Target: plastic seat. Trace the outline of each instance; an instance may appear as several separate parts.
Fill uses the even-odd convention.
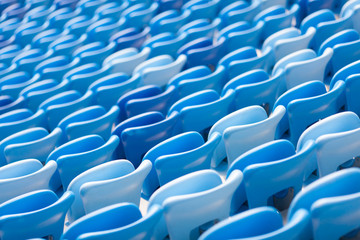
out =
[[[277,239],[286,239],[303,240],[311,238],[311,234],[305,231],[310,223],[310,217],[308,212],[300,209],[287,224],[283,225],[281,214],[275,209],[271,207],[259,207],[236,215],[222,221],[208,230],[200,236],[199,240],[232,239],[242,239],[251,240],[260,239],[264,240]]]
[[[18,71],[18,72],[13,73],[1,78],[0,81],[0,91],[1,95],[5,95],[10,96],[15,99],[23,89],[31,84],[36,82],[40,80],[40,75],[36,75],[32,76],[32,75],[25,72]]]
[[[129,118],[146,112],[155,111],[161,112],[162,114],[166,114],[171,105],[175,102],[175,87],[170,87],[163,91],[158,86],[150,85],[145,86],[137,88],[125,94],[118,99],[117,105],[122,109],[120,115],[120,119]]]
[[[114,53],[110,55],[104,60],[103,65],[103,66],[108,65],[112,66],[111,67],[111,72],[114,73],[124,73],[130,76],[131,76],[133,72],[136,67],[147,59],[150,53],[150,48],[145,48],[140,51],[134,48],[127,48]]]
[[[298,211],[306,210],[310,213],[312,221],[313,237],[315,239],[338,239],[345,235],[351,231],[358,228],[358,208],[356,207],[359,201],[359,187],[351,183],[358,181],[360,174],[358,169],[353,168],[340,171],[324,177],[313,183],[307,187],[295,197],[289,209],[287,218],[292,219],[296,215]],[[337,221],[340,217],[343,221]]]
[[[74,18],[78,16],[80,12],[78,11],[74,11],[72,8],[68,7],[65,7],[58,9],[50,14],[48,17],[49,25],[52,27],[56,28],[63,29],[65,23]]]
[[[105,2],[106,1],[98,0],[80,0],[76,5],[76,10],[80,12],[79,13],[90,16],[90,17],[94,16],[97,9],[102,6]]]
[[[275,206],[281,210],[288,208],[292,196],[285,198],[289,193],[289,189],[293,188],[293,197],[302,190],[303,183],[316,168],[316,162],[314,161],[315,151],[315,144],[312,142],[308,144],[300,151],[296,153],[293,144],[286,140],[276,140],[260,145],[246,152],[237,158],[230,166],[227,172],[227,177],[236,169],[242,171],[244,176],[243,181],[234,194],[232,205],[232,211],[235,212],[239,210],[246,200],[249,208],[253,208],[270,205]],[[282,201],[277,201],[279,199]]]
[[[44,166],[36,159],[26,159],[0,167],[0,187],[2,194],[0,200],[0,204],[1,204],[13,198],[26,193],[38,190],[46,189],[50,189],[49,182],[57,167],[57,165],[54,161],[50,161],[49,163]]]
[[[115,105],[119,98],[124,95],[128,92],[132,90],[137,88],[140,82],[140,75],[135,75],[131,77],[125,74],[120,72],[121,73],[114,73],[104,77],[96,81],[90,85],[88,89],[94,93],[94,98],[95,103],[101,105],[106,109],[110,109],[114,105]]]
[[[313,27],[317,30],[309,46],[316,50],[317,50],[325,40],[334,34],[343,30],[352,28],[352,22],[350,16],[344,16],[340,18],[336,19],[335,15],[332,11],[327,9],[323,9],[315,12],[309,15],[302,20],[300,28],[303,33],[307,31],[309,27]]]
[[[59,122],[58,127],[62,129],[63,135],[63,142],[71,140],[91,134],[96,134],[100,136],[105,140],[110,139],[111,129],[119,113],[119,108],[116,106],[111,107],[109,111],[106,111],[103,107],[98,105],[87,107],[74,112],[64,118]]]
[[[65,74],[81,64],[81,61],[79,57],[71,58],[61,55],[63,56],[58,56],[50,58],[47,59],[37,65],[34,72],[39,74],[42,80],[53,79],[57,81],[57,82],[61,82],[62,81]]]
[[[16,44],[15,44],[4,47],[1,49],[0,50],[0,59],[1,63],[2,63],[8,66],[9,65],[11,65],[12,60],[23,51],[22,47]]]
[[[348,29],[350,30],[345,30],[337,33],[325,40],[321,45],[319,49],[319,54],[322,54],[326,48],[331,47],[333,50],[333,56],[330,61],[329,66],[328,65],[331,77],[340,69],[349,64],[358,60],[360,56],[358,49],[360,45],[360,36],[358,32],[352,29]]]
[[[94,23],[94,19],[89,16],[85,15],[79,15],[67,21],[64,26],[64,33],[65,31],[69,34],[67,35],[73,35],[80,36],[85,33],[86,33],[87,28],[92,24]]]
[[[312,140],[316,142],[316,148],[318,168],[318,173],[320,177],[327,175],[338,170],[339,166],[347,167],[352,165],[355,157],[359,155],[356,141],[353,140],[357,138],[360,120],[354,112],[344,112],[342,113],[336,114],[322,120],[308,128],[300,137],[298,147],[300,150],[307,141]]]
[[[261,10],[261,1],[256,1],[249,3],[245,1],[237,1],[235,2],[230,4],[222,9],[219,14],[222,20],[223,24],[223,25],[227,26],[233,24],[237,22],[243,21],[252,22],[254,18]]]
[[[20,96],[16,99],[11,98],[10,96],[2,95],[4,96],[0,96],[0,104],[1,102],[0,109],[0,114],[3,114],[13,110],[24,108],[26,107],[26,101],[24,97],[22,96]]]
[[[324,82],[326,70],[326,67],[333,55],[333,49],[327,48],[322,55],[318,56],[316,54],[313,50],[307,49],[301,50],[290,54],[278,61],[275,65],[272,72],[274,76],[274,74],[278,74],[282,71],[285,76],[287,87],[289,89],[308,81],[314,80],[318,80]]]
[[[49,129],[54,129],[62,119],[75,111],[79,110],[90,105],[93,95],[90,91],[81,96],[79,92],[73,90],[69,90],[55,95],[51,97],[46,100],[41,104],[40,103],[39,109],[44,110],[46,114],[47,122]]]
[[[283,6],[279,5],[271,6],[263,10],[258,14],[254,17],[253,21],[256,22],[263,21],[264,23],[262,34],[262,40],[264,40],[268,37],[274,33],[278,32],[278,31],[292,26],[293,21],[295,18],[299,9],[299,5],[295,3],[291,5],[290,9],[287,9]]]
[[[45,112],[40,109],[34,113],[31,110],[23,108],[25,109],[18,109],[10,111],[0,115],[0,141],[7,137],[19,131],[27,129],[33,127],[41,127],[45,126]]]
[[[83,65],[89,63],[95,63],[101,65],[107,56],[113,53],[115,49],[116,44],[113,42],[108,43],[110,44],[105,44],[102,42],[92,42],[76,49],[73,53],[73,58],[79,57],[80,59],[80,64],[78,65]]]
[[[207,19],[208,18],[201,18],[203,19],[198,19],[190,22],[181,27],[178,32],[178,35],[182,35],[180,34],[184,33],[186,34],[186,42],[189,42],[199,38],[206,37],[213,37],[221,22],[221,18],[216,18],[212,21]]]
[[[86,93],[90,85],[92,84],[99,79],[103,77],[108,76],[111,72],[111,66],[107,65],[106,65],[102,67],[99,65],[95,63],[90,63],[78,67],[74,69],[67,73],[64,77],[64,79],[68,80],[70,83],[71,88],[84,94]]]
[[[142,214],[136,205],[131,203],[119,203],[98,210],[79,219],[70,226],[64,233],[61,238],[63,240],[87,239],[91,240],[100,239],[106,240],[113,239],[127,239],[132,240],[139,239],[150,240],[155,226],[162,215],[162,210],[160,207],[156,206],[150,209],[146,215],[142,217]]]
[[[86,31],[89,37],[89,41],[92,42],[102,42],[107,43],[112,35],[121,30],[125,21],[115,21],[118,19],[109,18],[105,18],[96,21],[89,26]]]
[[[349,76],[350,79],[351,77],[360,74],[359,68],[360,64],[360,60],[353,62],[345,66],[336,72],[333,76],[330,82],[330,89],[332,89],[335,85],[337,81],[341,80],[346,81],[346,80]]]
[[[44,163],[49,154],[59,145],[59,140],[61,135],[61,131],[58,127],[53,131],[49,133],[46,129],[36,127],[14,133],[0,142],[1,155],[0,158],[0,166],[10,163],[18,161],[24,159],[34,158]]]
[[[99,18],[103,19],[106,18],[112,18],[116,19],[121,17],[121,13],[127,8],[129,7],[129,2],[125,1],[121,3],[113,2],[111,2],[103,4],[96,9],[95,14],[99,16]]]
[[[244,47],[229,53],[222,58],[218,63],[218,65],[223,65],[227,71],[228,79],[231,79],[239,75],[251,70],[258,69],[263,69],[268,73],[268,69],[274,64],[270,61],[271,59],[271,49],[267,48],[264,52],[258,53],[254,47]]]
[[[355,30],[359,31],[360,29],[359,21],[358,20],[360,16],[360,12],[358,7],[359,3],[359,1],[357,0],[350,0],[352,1],[347,1],[342,7],[341,11],[339,15],[340,17],[349,16],[350,16],[353,27]]]
[[[69,192],[65,192],[61,198],[58,198],[55,193],[49,190],[41,190],[39,191],[35,191],[15,197],[0,205],[0,223],[2,227],[0,231],[3,239],[15,239],[32,238],[50,236],[55,240],[59,240],[63,230],[66,213],[74,199],[73,193]]]
[[[220,96],[216,91],[212,90],[203,90],[190,95],[179,100],[173,104],[169,110],[168,115],[175,113],[179,113],[179,119],[178,123],[179,127],[183,132],[190,131],[197,131],[203,134],[214,124],[220,119],[224,117],[228,114],[234,111],[233,103],[234,97],[234,91],[230,90],[224,96]]]
[[[225,37],[224,47],[226,48],[226,52],[229,53],[243,47],[251,46],[256,48],[260,46],[261,40],[261,34],[263,29],[264,23],[260,21],[254,25],[249,23],[245,21],[241,21],[234,23],[225,27],[218,32],[217,38]]]
[[[213,42],[213,40],[207,37],[203,37],[205,38],[200,38],[187,43],[178,50],[177,54],[183,54],[187,56],[186,63],[186,67],[188,68],[201,65],[215,66],[220,59],[225,55],[225,51],[224,46],[225,38],[221,38]]]
[[[183,11],[188,10],[190,10],[190,17],[189,15],[190,20],[205,19],[203,18],[212,20],[216,18],[219,8],[220,0],[193,0],[186,2],[182,7]]]
[[[112,159],[111,157],[114,151],[119,144],[119,140],[117,136],[111,136],[107,142],[101,137],[97,135],[88,135],[68,142],[57,148],[48,155],[47,162],[54,160],[58,163],[58,168],[51,181],[51,185],[54,190],[56,190],[62,185],[65,190],[72,180],[81,173],[91,168],[106,162]]]
[[[17,70],[20,71],[24,71],[30,73],[28,74],[33,74],[36,66],[44,60],[52,56],[54,51],[50,50],[45,52],[44,53],[42,49],[29,49],[31,50],[24,51],[13,59],[12,63],[17,65]]]
[[[149,34],[150,30],[150,27],[145,27],[144,29],[132,28],[127,28],[120,31],[112,35],[109,41],[114,41],[116,44],[116,50],[118,51],[123,49],[132,47],[135,48],[141,48],[141,47],[147,38]]]
[[[274,108],[282,104],[286,109],[286,114],[280,122],[278,126],[277,133],[278,138],[283,137],[283,134],[291,136],[284,136],[289,138],[293,144],[296,144],[298,139],[306,128],[319,120],[327,117],[339,112],[345,106],[345,83],[342,81],[338,81],[334,87],[328,92],[326,91],[326,87],[321,81],[310,81],[295,87],[289,90],[277,99]]]
[[[176,33],[181,27],[190,21],[190,16],[191,12],[189,10],[179,11],[173,10],[169,10],[159,14],[152,18],[149,24],[151,28],[150,34],[155,35],[160,33],[169,32]]]
[[[58,29],[56,28],[53,28],[49,29],[42,31],[33,37],[31,44],[32,48],[38,48],[43,50],[44,51],[48,48],[51,43],[56,40],[62,36],[62,32]]]
[[[136,4],[130,7],[123,11],[122,15],[123,19],[124,17],[126,22],[124,27],[130,27],[143,28],[151,22],[157,12],[159,5],[157,2],[150,2],[149,4],[143,3]]]
[[[281,106],[277,107],[272,114],[268,118],[265,110],[259,106],[253,106],[241,109],[225,117],[227,121],[233,121],[234,116],[239,116],[243,115],[243,117],[236,120],[236,122],[224,129],[220,125],[216,126],[214,124],[212,131],[210,130],[209,134],[215,132],[218,127],[223,137],[227,159],[229,165],[239,156],[250,149],[259,145],[275,139],[275,131],[279,122],[285,113],[285,108]],[[245,114],[249,112],[253,110],[253,116]]]
[[[55,10],[55,7],[53,6],[50,7],[43,5],[41,6],[40,6],[33,8],[27,12],[24,16],[23,21],[26,22],[36,21],[41,22],[45,22],[50,13]]]
[[[47,28],[47,23],[42,24],[42,22],[36,21],[32,21],[30,22],[24,23],[15,30],[14,35],[15,39],[14,39],[16,44],[18,44],[23,47],[30,43],[34,36],[41,32]]]
[[[127,159],[136,167],[140,165],[142,159],[146,152],[152,148],[152,147],[168,138],[180,133],[180,131],[177,127],[176,124],[179,118],[179,114],[173,114],[165,119],[164,115],[158,112],[148,112],[135,116],[124,121],[117,125],[111,134],[118,136],[120,140],[120,143],[118,147],[115,151],[114,158],[119,159],[123,158]]]
[[[222,66],[218,66],[213,73],[208,66],[198,66],[183,71],[171,78],[168,83],[167,88],[170,88],[170,86],[176,86],[175,92],[176,98],[179,99],[200,91],[208,89],[212,89],[218,92],[221,92],[223,86],[225,81],[225,68]]]
[[[196,132],[186,132],[170,138],[158,144],[148,151],[143,158],[143,162],[149,160],[153,163],[153,167],[145,180],[143,187],[143,193],[145,196],[149,196],[159,187],[177,178],[192,172],[210,168],[211,158],[214,150],[220,140],[220,135],[213,135],[205,144],[204,140],[200,134]]]
[[[316,31],[315,28],[311,27],[304,33],[302,34],[300,30],[291,26],[290,28],[286,28],[275,33],[269,36],[264,42],[262,47],[262,51],[265,51],[266,48],[270,47],[272,48],[276,63],[282,58],[292,53],[304,49],[308,49],[310,42],[314,36]]]
[[[350,111],[354,112],[359,115],[360,113],[360,105],[358,99],[358,89],[360,88],[359,84],[360,82],[359,78],[360,74],[355,74],[346,78],[345,83],[346,105],[346,109]]]
[[[75,50],[76,49],[86,44],[87,36],[86,34],[79,36],[72,34],[67,34],[67,35],[60,37],[54,41],[50,44],[49,44],[48,48],[53,50],[54,51],[54,55],[58,56],[63,55],[67,56],[72,55]]]
[[[235,91],[235,95],[234,99],[235,109],[239,109],[253,105],[258,105],[262,106],[269,112],[270,112],[279,96],[286,91],[285,82],[283,76],[279,74],[275,76],[269,76],[264,70],[258,69],[260,70],[252,70],[238,76],[232,79],[226,84],[222,90],[222,96],[226,94],[226,92],[232,89]]]
[[[176,179],[163,186],[150,197],[149,204],[149,208],[159,205],[163,207],[164,211],[164,215],[156,226],[154,233],[154,238],[161,239],[169,235],[171,239],[185,239],[198,237],[199,233],[197,230],[191,237],[191,231],[195,229],[198,230],[200,226],[211,221],[224,219],[229,217],[231,200],[233,193],[242,180],[242,173],[239,171],[234,171],[226,181],[222,182],[220,175],[212,170],[204,170],[191,173]]]
[[[140,74],[142,79],[142,83],[145,85],[156,85],[160,87],[165,86],[170,78],[174,76],[181,71],[186,61],[186,56],[182,54],[175,60],[171,56],[167,55],[163,55],[156,57],[150,59],[138,65],[134,70],[133,75]]]
[[[2,20],[0,24],[1,34],[5,37],[3,38],[8,39],[13,36],[13,35],[16,30],[21,24],[21,19],[17,18],[10,18],[10,19],[3,21]]]
[[[79,175],[72,181],[68,187],[68,191],[72,191],[75,195],[75,200],[69,211],[68,218],[70,222],[72,222],[82,216],[88,214],[101,208],[109,206],[113,204],[129,202],[139,206],[142,185],[145,178],[151,169],[152,165],[150,161],[145,161],[136,169],[128,160],[115,160],[110,162],[102,164],[86,171]],[[121,189],[121,191],[112,191],[115,189]]]
[[[177,52],[186,42],[187,34],[185,33],[176,34],[171,32],[163,32],[165,33],[160,33],[149,38],[143,43],[143,48],[147,47],[151,49],[151,51],[149,57],[150,58],[166,54],[169,55],[174,58],[177,56]]]

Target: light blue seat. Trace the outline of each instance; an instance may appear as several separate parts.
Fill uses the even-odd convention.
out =
[[[34,36],[31,43],[32,48],[39,48],[44,50],[42,51],[45,51],[51,43],[62,36],[62,32],[58,29],[54,28],[52,28],[43,31]]]
[[[53,55],[53,51],[51,49],[45,52],[44,53],[42,49],[31,49],[22,52],[12,60],[12,63],[17,65],[17,71],[24,71],[30,73],[28,74],[33,74],[36,66],[44,60],[52,56]]]
[[[76,111],[70,114],[64,118],[59,122],[58,127],[62,129],[62,141],[65,142],[87,135],[92,134],[96,134],[102,137],[104,140],[108,140],[110,137],[112,127],[119,113],[119,109],[116,105],[110,108],[108,111],[101,106],[97,105],[87,107]]]
[[[50,236],[55,240],[59,240],[63,231],[66,213],[74,199],[73,193],[69,192],[64,193],[61,198],[58,198],[55,193],[49,190],[38,190],[40,191],[35,191],[15,197],[0,205],[0,225],[2,226],[0,232],[4,240],[9,239],[17,239],[32,238]]]
[[[20,46],[16,44],[14,44],[6,47],[4,47],[1,49],[0,50],[0,60],[3,64],[8,66],[11,65],[12,60],[23,51],[23,48]]]
[[[151,29],[150,33],[153,35],[166,32],[170,32],[175,33],[184,25],[190,21],[190,17],[191,11],[189,10],[180,11],[174,10],[169,10],[158,14],[158,15],[152,18],[149,24],[151,28]]]
[[[358,100],[358,94],[360,86],[360,74],[355,74],[346,78],[345,83],[346,88],[345,92],[346,96],[346,109],[350,111],[352,111],[359,115],[360,113],[360,104]]]
[[[206,18],[199,19],[189,22],[179,29],[178,34],[179,36],[183,33],[187,34],[186,35],[186,42],[189,42],[202,37],[213,37],[221,22],[221,18],[215,18],[213,21],[209,20],[206,16]]]
[[[22,23],[21,24],[21,19],[14,17],[16,18],[11,18],[7,20],[1,21],[0,26],[1,32],[5,39],[9,39],[13,35],[15,31]],[[8,1],[11,2],[11,1],[12,0]]]
[[[177,52],[178,55],[183,54],[187,56],[186,63],[186,67],[188,68],[201,65],[215,66],[220,59],[226,54],[224,47],[225,38],[223,36],[217,40],[213,41],[213,39],[208,37],[204,37],[202,38],[196,39],[183,45]]]
[[[331,79],[330,84],[330,89],[332,89],[336,83],[337,81],[341,80],[346,81],[348,77],[350,78],[353,76],[360,74],[359,68],[360,64],[360,60],[353,62],[345,66],[336,72]],[[357,91],[356,88],[353,90]]]
[[[149,160],[153,163],[153,167],[145,180],[143,187],[143,193],[145,196],[149,196],[159,187],[177,178],[192,172],[205,169],[210,169],[211,159],[214,150],[220,140],[220,135],[213,135],[211,139],[208,139],[206,143],[200,134],[196,132],[186,132],[170,138],[158,144],[148,151],[143,158],[143,162]]]
[[[285,80],[281,74],[274,76],[269,76],[262,68],[257,70],[252,70],[242,74],[232,79],[223,87],[222,92],[222,96],[226,94],[230,89],[234,89],[235,93],[234,101],[235,109],[239,109],[253,105],[259,105],[264,107],[268,113],[270,112],[279,96],[285,92],[286,90]]]
[[[16,29],[14,33],[15,39],[15,43],[20,45],[23,47],[30,43],[34,36],[46,29],[48,24],[47,22],[43,23],[39,21],[32,21],[30,22],[24,23]]]
[[[20,96],[16,99],[11,98],[10,96],[2,95],[4,96],[0,96],[0,104],[1,102],[0,109],[0,114],[3,114],[13,110],[24,108],[26,107],[26,101],[24,97],[22,96]]]
[[[188,35],[185,33],[181,33],[177,34],[170,32],[163,32],[165,33],[160,33],[149,38],[144,42],[142,47],[145,48],[147,47],[151,49],[151,51],[149,57],[150,58],[166,54],[172,56],[174,59],[177,55],[177,51],[187,42],[186,39]]]
[[[159,5],[157,2],[149,2],[148,4],[146,3],[139,3],[132,6],[131,6],[122,12],[122,17],[125,18],[126,24],[125,22],[125,27],[130,27],[143,28],[148,25],[152,20],[158,11]]]
[[[26,72],[19,71],[14,73],[13,73],[1,78],[0,81],[0,91],[1,95],[6,95],[10,96],[15,99],[16,99],[21,91],[26,87],[40,80],[40,75],[36,74],[37,75],[32,75]]]
[[[298,29],[294,27],[289,27],[291,28],[286,28],[275,33],[269,36],[264,42],[262,47],[262,51],[265,51],[266,48],[270,47],[272,48],[276,63],[282,58],[292,53],[309,47],[310,42],[314,36],[316,31],[315,28],[311,27],[304,33],[303,33]]]
[[[360,125],[360,121],[357,115],[352,112],[344,112],[333,115],[322,120],[308,128],[300,137],[297,148],[300,149],[305,145],[307,141],[313,140],[316,144],[317,161],[318,169],[318,175],[321,177],[338,170],[339,167],[350,167],[354,162],[354,158],[359,155],[356,140],[354,141],[357,137]]]
[[[252,22],[254,18],[261,10],[261,1],[254,1],[250,3],[246,1],[235,1],[222,9],[219,14],[222,20],[223,24],[223,25],[227,26],[233,24],[237,22],[244,21]]]
[[[112,159],[111,157],[119,142],[118,136],[111,136],[109,140],[106,141],[101,137],[97,135],[88,135],[83,137],[70,141],[60,146],[50,153],[47,159],[47,162],[53,160],[57,162],[58,168],[51,181],[52,190],[58,190],[61,185],[66,189],[72,180],[81,173],[91,168],[106,162]]]
[[[63,28],[68,34],[69,35],[73,35],[80,36],[85,33],[86,33],[87,28],[92,24],[93,24],[95,19],[89,16],[85,15],[80,15],[68,20],[65,24]]]
[[[212,20],[216,17],[219,10],[219,5],[221,1],[219,0],[190,0],[183,4],[182,8],[183,12],[185,9],[190,10],[190,17],[189,15],[190,20],[204,19],[204,18]]]
[[[26,98],[26,105],[30,110],[35,111],[36,111],[42,102],[51,97],[62,92],[69,90],[69,82],[67,81],[57,82],[56,80],[48,79],[50,80],[45,80],[39,81],[28,86],[22,90],[19,94],[19,96],[24,98],[25,100]]]
[[[145,178],[151,169],[152,165],[150,161],[145,161],[136,169],[128,160],[115,160],[97,166],[82,173],[72,180],[67,189],[75,194],[75,202],[71,205],[68,216],[69,221],[72,222],[86,214],[88,214],[99,209],[113,204],[129,202],[139,206],[142,185]],[[121,191],[114,191],[114,189],[121,189]]]
[[[40,6],[33,8],[27,12],[24,16],[23,21],[26,22],[34,21],[35,20],[41,22],[41,23],[46,21],[46,19],[51,12],[55,10],[55,6],[47,7],[49,6],[43,5],[41,6]]]
[[[2,193],[0,199],[0,204],[20,195],[37,190],[50,189],[49,183],[52,176],[56,170],[57,166],[56,162],[51,161],[44,166],[43,167],[42,163],[35,159],[27,159],[12,163],[5,166],[0,167],[0,189]]]
[[[260,21],[255,24],[251,24],[245,21],[241,21],[234,23],[225,27],[218,32],[217,38],[225,37],[225,41],[224,46],[227,53],[229,53],[243,47],[250,46],[255,47],[259,47],[261,40],[261,34],[264,26],[264,22]]]
[[[104,3],[96,9],[95,14],[99,16],[99,18],[103,19],[104,18],[120,18],[121,16],[121,14],[125,9],[129,7],[129,2],[127,1],[125,1],[121,3],[114,2]]]
[[[108,42],[110,37],[115,33],[119,31],[123,28],[124,21],[118,21],[117,19],[109,18],[103,18],[105,19],[100,19],[91,24],[86,30],[90,42],[101,42],[106,43]]]
[[[291,89],[279,97],[275,104],[274,109],[279,105],[283,105],[286,109],[286,114],[280,122],[277,129],[277,137],[288,137],[292,143],[296,144],[300,136],[306,128],[319,120],[327,117],[339,112],[345,105],[345,83],[342,81],[338,81],[334,87],[328,92],[326,91],[326,87],[321,81],[309,81]]]
[[[2,11],[1,19],[0,20],[3,21],[8,19],[18,17],[16,18],[22,19],[27,11],[31,8],[30,4],[28,4],[24,5],[19,3],[15,3],[6,8]]]
[[[19,131],[11,135],[0,142],[0,146],[1,152],[0,158],[1,166],[10,163],[18,161],[24,159],[34,158],[44,163],[48,156],[56,147],[60,145],[61,129],[56,128],[50,133],[44,128],[35,127],[25,130]]]
[[[333,49],[333,55],[331,59],[328,67],[331,75],[332,76],[340,69],[349,64],[358,60],[360,56],[358,49],[360,45],[360,36],[358,32],[352,29],[347,29],[349,30],[344,30],[333,35],[324,41],[321,45],[319,49],[319,54],[322,54],[325,50],[325,49],[329,47]]]
[[[358,186],[352,183],[359,181],[360,171],[355,168],[351,169],[346,169],[326,176],[312,183],[296,196],[291,205],[288,212],[287,218],[292,219],[300,211],[308,211],[312,220],[312,226],[310,226],[310,232],[312,227],[313,239],[318,240],[324,239],[335,240],[340,238],[353,230],[358,229],[358,204],[360,199]],[[338,221],[340,217],[343,221]]]
[[[66,7],[60,8],[50,14],[47,19],[49,21],[49,25],[54,28],[64,29],[63,28],[65,24],[65,23],[74,18],[78,16],[81,13],[78,11],[74,11],[72,8],[68,7],[64,6]]]
[[[45,111],[47,122],[48,127],[50,130],[54,129],[63,118],[67,116],[71,113],[75,111],[79,110],[90,105],[93,95],[94,94],[90,91],[82,95],[78,92],[73,90],[69,90],[55,95],[49,98],[39,105],[39,109]]]
[[[304,182],[316,168],[316,161],[314,160],[315,152],[315,145],[312,141],[297,153],[292,143],[286,140],[276,140],[260,145],[246,152],[237,158],[230,166],[227,172],[227,177],[236,169],[243,172],[244,177],[243,181],[236,191],[233,198],[232,205],[232,212],[238,211],[246,201],[249,208],[253,208],[270,205],[275,206],[281,210],[288,209],[292,196],[287,197],[290,188],[292,188],[294,197],[301,190]]]
[[[140,49],[143,44],[147,38],[149,34],[150,30],[150,27],[146,27],[143,29],[134,28],[130,27],[132,28],[127,28],[116,33],[112,35],[109,41],[114,41],[116,44],[116,50],[118,51],[127,48],[131,48],[129,47]]]
[[[162,210],[160,207],[156,206],[152,208],[143,217],[137,206],[131,203],[119,203],[98,210],[79,219],[71,225],[64,233],[61,238],[63,240],[74,240],[76,239],[81,240],[85,239],[90,240],[101,239],[105,240],[116,239],[127,239],[132,240],[139,239],[150,240],[155,226],[162,215]]]
[[[122,50],[121,50],[109,55],[104,61],[102,66],[109,65],[111,66],[111,72],[114,73],[124,73],[130,76],[133,72],[136,67],[147,59],[150,53],[150,48],[144,48],[140,51],[139,51],[135,48],[127,48]]]
[[[198,238],[199,232],[199,227],[204,224],[216,220],[222,220],[229,217],[231,200],[233,193],[242,180],[242,173],[235,170],[227,180],[223,182],[219,174],[212,170],[201,170],[178,178],[164,185],[152,195],[149,201],[149,208],[159,205],[164,209],[164,214],[155,228],[154,234],[154,238],[158,239],[162,239],[169,234],[171,239],[181,239]],[[197,231],[191,231],[195,229]]]
[[[168,115],[170,116],[171,114],[178,113],[179,117],[178,125],[182,132],[191,131],[197,131],[205,135],[207,130],[220,119],[224,117],[235,110],[233,105],[234,95],[235,95],[233,90],[228,91],[224,96],[220,96],[216,91],[212,90],[203,90],[187,96],[179,100],[173,104],[169,110]]]
[[[229,165],[239,156],[245,152],[261,144],[274,140],[276,128],[281,119],[285,113],[285,109],[282,105],[276,108],[268,118],[266,112],[261,106],[251,106],[239,110],[225,117],[222,124],[214,125],[212,131],[210,130],[209,134],[218,131],[222,134],[226,151],[227,161]],[[227,126],[229,120],[231,124],[224,129],[221,125],[225,123]],[[246,112],[253,112],[253,115],[246,114]],[[243,115],[235,120],[234,117]]]
[[[273,75],[281,73],[285,75],[286,83],[288,89],[292,88],[308,81],[314,80],[318,80],[324,82],[326,70],[326,67],[333,55],[333,51],[331,48],[327,48],[322,55],[318,56],[313,50],[309,49],[304,49],[290,54],[278,61],[275,65],[272,71]]]
[[[76,5],[76,9],[79,13],[90,16],[90,17],[94,16],[97,9],[102,6],[105,2],[106,1],[98,0],[79,0]]]
[[[28,109],[24,108],[22,109],[18,109],[7,112],[0,115],[0,141],[7,137],[19,131],[34,127],[42,127],[46,126],[45,115],[44,110],[40,109],[35,113]]]
[[[101,65],[105,59],[107,57],[114,52],[116,44],[113,42],[108,43],[110,44],[105,44],[102,42],[96,41],[98,42],[92,42],[76,49],[73,53],[73,58],[77,58],[76,57],[80,58],[80,64],[78,65],[83,65],[89,63],[95,63]]]
[[[138,87],[140,83],[140,75],[135,75],[131,77],[125,74],[120,72],[121,73],[114,73],[106,76],[97,80],[90,85],[88,89],[94,93],[94,102],[102,106],[106,109],[110,109],[114,105],[116,104],[119,98],[123,96],[128,92]]]
[[[311,14],[306,17],[302,20],[300,28],[303,33],[307,31],[309,27],[313,27],[317,30],[310,44],[313,49],[318,50],[322,43],[328,38],[334,34],[343,30],[352,28],[352,22],[350,17],[351,15],[347,16],[343,16],[337,20],[335,14],[331,10],[327,9],[322,9]]]
[[[74,51],[81,46],[85,45],[87,40],[87,35],[85,34],[79,36],[72,34],[69,34],[62,36],[57,39],[51,43],[48,47],[48,48],[53,50],[55,55],[59,56],[62,55],[68,56],[73,54]]]
[[[120,143],[118,147],[115,151],[114,158],[119,159],[124,158],[129,160],[135,167],[139,166],[143,157],[147,151],[157,144],[181,132],[176,125],[179,118],[179,114],[173,114],[167,118],[162,114],[158,112],[148,112],[130,118],[118,124],[112,132],[112,134],[118,136],[120,140]]]
[[[62,55],[60,56],[52,57],[45,60],[38,64],[35,68],[35,73],[39,74],[42,80],[51,79],[55,79],[58,83],[62,81],[65,74],[81,64],[81,60],[80,57],[68,58],[70,57]]]
[[[170,88],[170,86],[176,86],[175,92],[176,98],[179,99],[187,96],[194,93],[207,89],[212,89],[218,92],[221,92],[225,81],[225,69],[223,66],[219,66],[213,71],[207,66],[198,66],[183,71],[171,78],[168,83],[167,88]]]
[[[140,74],[142,79],[142,84],[147,85],[156,85],[160,87],[164,86],[168,83],[169,79],[179,73],[182,69],[185,64],[187,59],[185,55],[181,54],[175,59],[168,55],[163,55],[152,58],[141,63],[133,70],[133,75]]]
[[[353,27],[355,30],[359,31],[360,29],[359,21],[360,15],[359,7],[358,7],[360,2],[357,0],[353,0],[351,1],[347,1],[343,6],[339,15],[339,16],[343,17],[346,16],[350,16]]]
[[[278,31],[292,26],[296,16],[300,8],[298,4],[295,3],[291,5],[290,9],[287,10],[285,6],[278,5],[266,7],[262,6],[263,10],[254,17],[253,21],[256,22],[263,21],[264,23],[261,40],[265,40],[268,37],[274,33],[278,32]]]
[[[176,87],[172,86],[163,91],[160,87],[152,85],[149,85],[137,88],[125,94],[119,98],[117,104],[120,108],[120,119],[124,119],[132,117],[146,112],[155,111],[161,112],[162,114],[166,114],[172,104],[176,101],[175,94],[175,88]]]
[[[260,239],[264,240],[283,239],[306,240],[311,239],[311,233],[306,231],[311,219],[308,212],[300,209],[289,222],[283,225],[282,216],[277,210],[271,207],[259,207],[236,215],[222,221],[206,231],[200,236],[199,240],[232,239],[242,239],[251,240]]]
[[[227,71],[228,79],[231,79],[239,75],[251,70],[258,69],[264,69],[267,73],[269,69],[273,64],[271,60],[272,60],[271,49],[269,48],[265,49],[265,52],[258,53],[254,47],[249,46],[241,48],[229,53],[222,58],[218,63],[218,65],[223,65]]]

